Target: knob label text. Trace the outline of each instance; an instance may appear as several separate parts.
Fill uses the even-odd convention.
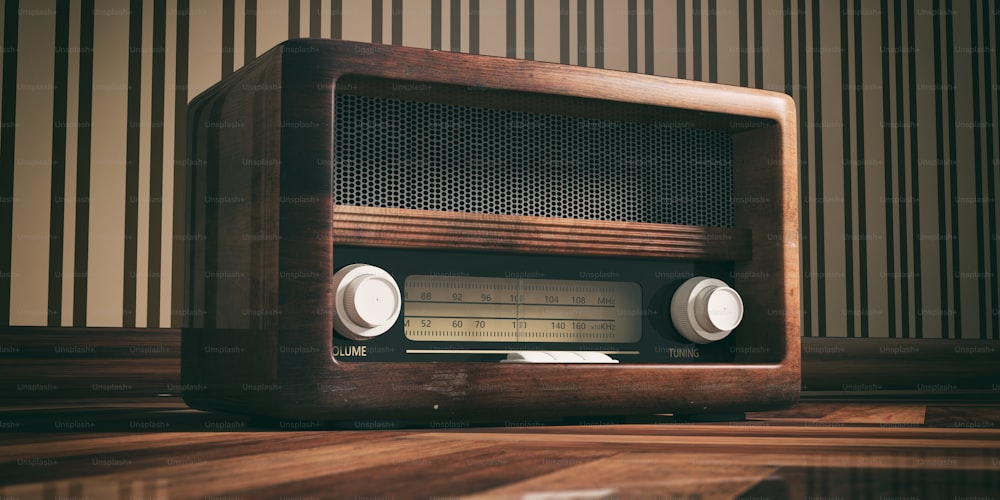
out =
[[[700,353],[697,349],[689,348],[668,348],[668,353],[671,358],[699,358]]]
[[[367,346],[363,345],[337,346],[336,345],[332,347],[332,355],[338,357],[367,357]]]

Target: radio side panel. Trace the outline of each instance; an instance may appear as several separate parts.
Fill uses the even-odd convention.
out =
[[[796,150],[794,146],[796,126],[793,112],[788,112],[783,120],[772,126],[741,132],[734,135],[734,196],[737,227],[751,227],[753,258],[735,263],[734,287],[741,290],[745,307],[742,335],[738,337],[737,360],[745,362],[753,361],[756,354],[770,354],[770,349],[783,348],[783,367],[798,374],[800,370],[801,303],[800,296],[798,197],[798,178]],[[778,344],[765,340],[775,332],[783,332],[784,342]]]
[[[277,346],[278,297],[277,280],[279,232],[278,221],[279,208],[281,60],[280,48],[267,53],[240,71],[240,76],[214,86],[191,102],[188,113],[188,156],[183,166],[186,172],[185,262],[184,319],[182,330],[182,390],[186,403],[195,408],[263,412],[274,406],[279,383],[274,353]]]

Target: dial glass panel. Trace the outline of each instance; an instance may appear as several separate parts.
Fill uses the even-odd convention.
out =
[[[418,341],[511,342],[633,343],[639,341],[641,334],[642,291],[637,283],[600,281],[411,275],[406,278],[404,286],[404,332],[407,339]]]

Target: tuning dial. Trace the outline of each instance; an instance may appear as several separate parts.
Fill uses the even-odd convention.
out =
[[[740,295],[723,281],[717,279],[704,277],[694,277],[683,283],[673,295],[670,306],[670,312],[673,323],[680,334],[693,343],[704,344],[721,340],[728,336],[741,322],[743,315],[743,305]]]
[[[335,303],[334,326],[337,333],[354,340],[366,340],[385,333],[395,322],[401,310],[401,295],[395,280],[383,269],[365,264],[352,264],[341,269],[332,276],[335,289]]]

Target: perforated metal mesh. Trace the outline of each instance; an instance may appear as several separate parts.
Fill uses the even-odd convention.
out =
[[[652,123],[619,122],[536,113],[338,94],[335,103],[335,204],[349,205],[618,221],[682,224],[723,227],[733,226],[732,141],[726,132]]]

